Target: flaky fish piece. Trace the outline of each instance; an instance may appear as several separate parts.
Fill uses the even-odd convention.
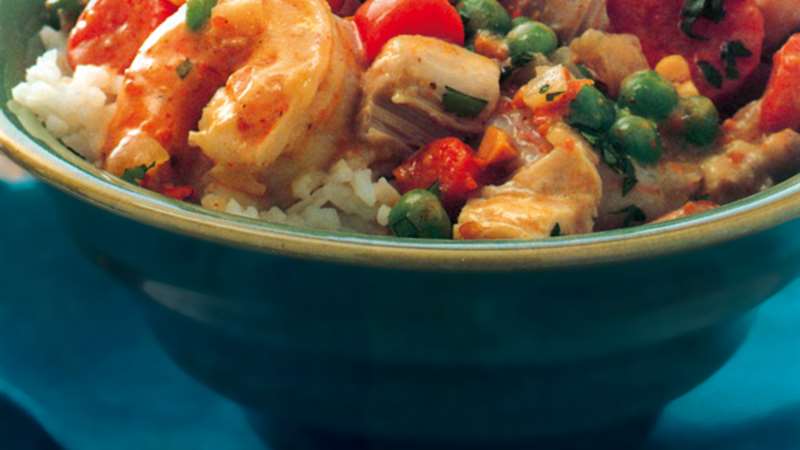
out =
[[[522,167],[504,185],[485,187],[478,198],[470,200],[462,211],[454,230],[454,238],[463,240],[484,239],[542,239],[555,234],[564,235],[588,233],[592,231],[602,195],[602,181],[597,171],[598,158],[589,145],[569,127],[563,124],[556,124],[548,133],[547,138],[554,147],[549,153],[533,162]]]

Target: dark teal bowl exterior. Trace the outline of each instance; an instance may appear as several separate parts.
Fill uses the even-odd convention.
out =
[[[800,259],[798,224],[791,223],[754,236],[710,248],[648,260],[567,270],[496,273],[429,272],[388,270],[293,259],[211,243],[163,231],[113,215],[57,192],[56,202],[81,247],[100,264],[143,294],[145,309],[164,348],[188,373],[249,409],[257,424],[262,417],[340,433],[387,439],[486,443],[526,441],[546,435],[595,430],[658,412],[667,403],[705,380],[731,356],[747,331],[749,310],[794,279]]]

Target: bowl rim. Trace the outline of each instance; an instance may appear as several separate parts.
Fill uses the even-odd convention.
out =
[[[0,124],[0,148],[14,161],[39,178],[63,191],[108,211],[145,224],[180,234],[241,248],[296,258],[382,268],[433,271],[495,271],[538,270],[595,265],[649,258],[707,247],[736,239],[768,229],[800,216],[800,174],[768,190],[703,214],[668,222],[625,229],[533,241],[431,241],[303,229],[211,211],[196,205],[170,199],[126,182],[103,171],[73,154],[65,155],[29,135],[11,120],[5,109]]]

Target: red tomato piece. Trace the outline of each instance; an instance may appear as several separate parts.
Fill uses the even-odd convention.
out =
[[[160,193],[168,197],[179,200],[186,200],[194,195],[194,189],[190,186],[187,185],[181,186],[166,185],[161,189]]]
[[[800,90],[798,90],[798,82],[800,82],[800,34],[795,34],[774,57],[772,74],[767,88],[763,98],[761,116],[761,128],[767,132],[775,132],[790,128],[800,131]]]
[[[466,202],[470,195],[481,187],[480,181],[483,169],[483,163],[476,158],[474,150],[459,139],[450,137],[438,140],[430,144],[422,150],[416,153],[394,170],[396,184],[400,191],[404,193],[416,189],[427,189],[438,182],[443,204],[451,215],[455,215]]]
[[[420,35],[437,38],[463,46],[465,37],[463,24],[457,9],[446,0],[369,0],[357,10],[354,18],[365,48],[367,60],[371,62],[379,53],[386,42],[399,35]]]
[[[725,16],[718,24],[706,18],[699,18],[693,26],[694,33],[706,39],[692,39],[680,29],[682,8],[686,0],[608,0],[607,7],[613,31],[638,35],[649,63],[654,66],[664,57],[675,54],[683,55],[690,63],[694,82],[703,94],[715,100],[724,100],[735,93],[759,64],[765,37],[764,18],[754,0],[728,0],[724,2]],[[722,56],[722,49],[725,43],[739,40],[751,53],[750,57],[736,57],[736,67],[739,73],[738,78],[732,79],[726,76],[726,66]],[[703,61],[710,63],[724,78],[722,87],[718,88],[709,83],[698,64]]]
[[[139,48],[150,34],[167,18],[177,10],[177,6],[168,0],[92,0],[87,6],[70,33],[68,44],[68,60],[72,67],[83,64],[102,65],[107,66],[121,73],[131,64]]]

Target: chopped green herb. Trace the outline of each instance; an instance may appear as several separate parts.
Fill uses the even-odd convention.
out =
[[[722,87],[724,79],[722,75],[719,70],[707,61],[698,61],[698,65],[709,84],[718,89]]]
[[[682,18],[680,26],[681,30],[689,37],[696,40],[708,40],[707,37],[699,35],[694,32],[694,25],[698,19],[703,18],[719,23],[725,18],[726,14],[724,7],[724,0],[685,0],[681,15]]]
[[[613,212],[612,214],[624,214],[626,215],[623,223],[623,227],[627,228],[636,225],[644,224],[647,220],[646,214],[638,207],[635,205],[631,205],[618,211]]]
[[[724,43],[721,52],[721,58],[725,66],[725,72],[728,79],[734,80],[739,79],[740,75],[737,65],[737,58],[747,58],[752,56],[752,52],[739,40],[735,40]]]
[[[187,58],[179,64],[176,70],[177,74],[181,79],[185,79],[193,69],[193,63]]]
[[[147,172],[155,166],[155,162],[148,165],[142,165],[135,167],[126,169],[121,177],[125,181],[134,184],[140,184],[142,180],[145,176]]]
[[[549,84],[545,84],[541,86],[538,92],[541,94],[544,94],[549,91],[550,87],[550,85]]]
[[[488,104],[487,100],[474,97],[447,86],[446,87],[442,100],[445,111],[452,113],[460,117],[471,118],[478,117]]]
[[[584,64],[578,64],[575,66],[578,72],[578,75],[583,79],[587,79],[594,80],[595,78],[595,74]]]
[[[635,167],[630,157],[625,154],[610,143],[606,134],[600,134],[596,131],[578,128],[580,133],[592,146],[600,155],[605,164],[616,173],[623,177],[622,184],[622,193],[624,197],[638,184],[638,180]]]
[[[441,198],[441,185],[439,181],[438,180],[432,184],[427,190],[438,198]]]
[[[187,0],[186,19],[186,23],[189,29],[193,31],[198,31],[203,28],[211,16],[212,11],[218,0]]]
[[[556,223],[554,227],[551,232],[550,236],[553,237],[560,237],[561,235],[561,228],[559,223]]]
[[[547,102],[551,102],[555,100],[558,97],[565,93],[565,91],[560,91],[558,92],[548,93],[545,98]]]

